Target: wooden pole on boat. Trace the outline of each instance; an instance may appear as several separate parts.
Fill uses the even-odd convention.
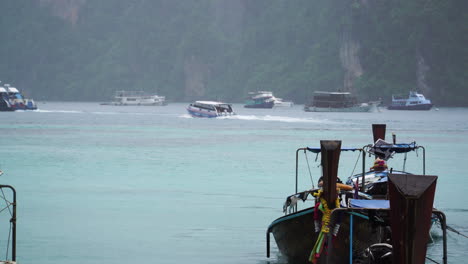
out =
[[[379,139],[385,140],[386,128],[386,124],[372,124],[372,130],[374,143]],[[362,183],[361,188],[360,188],[363,193],[365,190],[365,155],[363,155],[363,171],[361,183]],[[384,157],[376,154],[377,157],[382,158]]]
[[[321,150],[321,161],[323,172],[323,194],[329,208],[330,209],[334,209],[337,196],[336,184],[337,180],[338,168],[339,160],[341,149],[341,141],[335,140],[320,140]]]
[[[373,137],[374,141],[372,142],[376,142],[379,139],[385,140],[386,126],[386,124],[372,124]]]
[[[425,260],[430,231],[434,197],[437,179],[437,176],[412,175],[409,174],[399,175],[390,174],[388,184],[390,203],[390,219],[392,234],[393,258],[393,263],[406,264],[424,264]]]

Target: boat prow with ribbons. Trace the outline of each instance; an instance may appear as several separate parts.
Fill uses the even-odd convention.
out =
[[[438,176],[418,175],[403,172],[395,173],[391,170],[385,175],[388,192],[383,196],[374,196],[366,192],[371,183],[365,179],[370,176],[364,157],[370,153],[369,148],[341,148],[341,141],[333,140],[321,140],[319,148],[304,147],[296,150],[296,180],[295,193],[287,197],[283,207],[284,216],[279,217],[270,224],[267,230],[267,257],[270,257],[270,237],[272,233],[279,250],[279,257],[286,259],[288,263],[326,263],[331,264],[354,263],[413,263],[424,264],[426,259],[436,258],[439,263],[447,263],[447,252],[446,219],[444,213],[433,208],[435,189]],[[299,153],[304,153],[308,166],[307,152],[320,156],[321,176],[316,188],[311,174],[312,186],[299,193]],[[355,153],[362,162],[362,171],[359,178],[351,180],[349,184],[342,183],[338,176],[341,153]],[[427,244],[431,227],[436,222],[441,226],[443,243],[440,256],[427,255]],[[384,163],[377,160],[383,158],[383,153],[377,152],[373,168],[375,175],[379,169],[385,169]]]

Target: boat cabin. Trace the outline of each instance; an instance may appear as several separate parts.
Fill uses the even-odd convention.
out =
[[[230,104],[217,102],[207,101],[196,101],[195,103],[191,104],[191,106],[204,110],[214,111],[218,113],[231,113],[233,112],[232,108]]]
[[[427,99],[426,99],[424,95],[416,92],[415,91],[411,91],[408,97],[406,98],[402,96],[394,95],[392,96],[392,100],[391,104],[387,107],[390,110],[429,110],[432,108],[432,104],[431,100]]]
[[[315,91],[314,94],[311,105],[315,107],[334,108],[343,108],[355,106],[357,103],[357,97],[353,96],[348,92],[333,92]]]

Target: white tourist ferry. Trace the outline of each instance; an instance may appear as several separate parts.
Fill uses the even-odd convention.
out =
[[[386,108],[389,110],[429,110],[431,109],[433,105],[431,101],[431,100],[425,98],[422,94],[412,91],[411,91],[408,98],[406,98],[399,96],[392,96],[392,100],[391,104]]]
[[[149,94],[142,91],[127,91],[121,90],[123,91],[117,91],[115,94],[114,100],[111,104],[118,105],[145,105],[156,106],[167,105],[165,96],[161,96],[154,94]]]

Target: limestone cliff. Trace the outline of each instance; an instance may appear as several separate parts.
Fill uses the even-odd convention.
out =
[[[345,91],[356,93],[353,85],[355,80],[363,74],[363,70],[360,61],[359,56],[359,52],[360,46],[359,42],[352,37],[350,30],[345,30],[342,35],[342,43],[340,49],[340,59],[345,72],[343,86]]]

